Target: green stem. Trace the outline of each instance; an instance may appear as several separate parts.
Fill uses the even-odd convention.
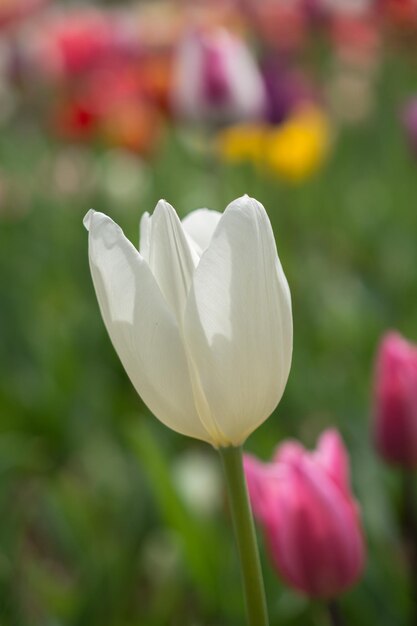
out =
[[[329,618],[329,622],[330,626],[345,626],[346,622],[345,623],[344,617],[341,611],[340,606],[337,601],[333,599],[327,602],[327,607]]]
[[[228,491],[229,503],[240,560],[248,621],[248,626],[268,626],[269,621],[266,606],[266,601],[261,569],[253,518],[250,506],[243,468],[241,447],[219,448],[222,460]]]
[[[409,620],[410,626],[417,626],[417,512],[415,502],[415,474],[413,470],[409,469],[404,469],[402,479],[402,533],[405,552],[408,564],[410,583],[410,613]]]

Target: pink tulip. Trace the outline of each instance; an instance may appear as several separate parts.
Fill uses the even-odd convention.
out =
[[[417,347],[403,339],[398,333],[390,332],[382,339],[377,356],[375,379],[374,436],[377,449],[383,458],[390,463],[409,468],[417,466]]]
[[[126,60],[132,52],[132,44],[126,31],[126,26],[120,15],[91,8],[77,8],[79,9],[64,10],[54,13],[46,13],[34,33],[31,43],[32,62],[42,74],[53,79],[74,79],[99,68],[105,67],[117,60]]]
[[[407,141],[412,154],[413,154],[414,158],[417,157],[417,98],[415,94],[408,100],[403,109],[401,117],[402,119],[402,125],[405,131]]]
[[[365,550],[358,508],[349,487],[349,463],[346,451],[340,436],[336,430],[328,430],[320,437],[316,451],[308,452],[299,443],[290,441],[279,446],[271,463],[264,464],[251,456],[245,455],[245,470],[249,492],[255,516],[262,523],[269,553],[278,572],[287,584],[312,597],[331,598],[340,594],[356,582],[363,570]]]

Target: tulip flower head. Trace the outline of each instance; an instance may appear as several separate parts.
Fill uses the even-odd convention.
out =
[[[330,142],[330,126],[326,115],[317,107],[309,105],[294,111],[286,121],[269,134],[266,155],[265,159],[271,170],[274,171],[284,179],[296,183],[304,180],[316,172],[323,164],[329,152]]]
[[[265,106],[265,90],[261,74],[249,49],[243,41],[226,30],[218,29],[208,33],[192,33],[185,37],[178,49],[174,65],[173,88],[172,98],[174,111],[184,118],[192,121],[218,123],[258,118],[263,115]]]
[[[375,377],[374,436],[376,446],[380,454],[387,462],[407,468],[417,467],[417,347],[403,339],[398,333],[390,332],[382,339],[377,356]]]
[[[91,272],[102,316],[116,351],[133,384],[147,406],[166,425],[180,433],[209,442],[215,447],[240,445],[272,412],[282,396],[290,369],[292,346],[292,321],[290,291],[278,257],[271,225],[264,207],[254,199],[245,196],[229,204],[223,214],[205,209],[194,211],[181,222],[172,206],[161,199],[152,216],[145,212],[141,220],[139,251],[127,240],[119,226],[103,213],[90,211],[84,221],[89,233],[89,255]]]
[[[262,72],[267,96],[266,117],[271,124],[278,125],[284,123],[298,108],[309,106],[313,106],[319,98],[306,76],[300,72],[292,70],[272,57],[266,60],[262,65]]]
[[[57,80],[67,80],[76,78],[86,74],[100,67],[105,67],[116,58],[126,60],[130,42],[124,25],[118,16],[89,8],[82,8],[44,14],[41,27],[34,31],[30,49],[31,55],[35,62],[36,70],[46,77]]]
[[[365,549],[357,505],[350,490],[348,459],[343,443],[337,431],[329,429],[320,437],[316,451],[308,452],[297,442],[286,442],[279,446],[272,462],[266,465],[250,455],[245,455],[245,470],[249,492],[255,516],[263,526],[269,553],[278,572],[287,584],[309,596],[326,599],[336,597],[357,581],[363,569]]]

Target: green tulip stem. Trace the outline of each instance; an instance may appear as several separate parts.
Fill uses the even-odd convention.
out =
[[[329,626],[345,626],[346,623],[339,604],[335,599],[327,601],[327,607],[329,619]]]
[[[266,600],[253,517],[251,511],[243,468],[242,455],[242,447],[219,448],[227,484],[229,504],[240,559],[248,622],[248,626],[268,626],[269,621],[266,606]]]
[[[416,479],[415,470],[409,469],[404,469],[402,477],[402,518],[401,522],[404,548],[408,565],[410,584],[410,611],[409,622],[410,626],[417,626],[417,510],[415,501],[416,487]]]

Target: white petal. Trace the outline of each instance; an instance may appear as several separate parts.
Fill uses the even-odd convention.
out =
[[[187,240],[180,221],[173,207],[162,199],[158,204],[152,216],[149,249],[149,265],[166,300],[171,310],[175,315],[177,319],[181,323],[194,269],[200,259]]]
[[[199,376],[199,386],[193,381],[197,407],[205,423],[211,419],[222,434],[218,445],[239,445],[261,423],[270,415],[282,396],[289,372],[292,352],[292,318],[289,288],[277,255],[275,242],[269,220],[264,208],[256,201],[246,196],[231,203],[222,216],[209,247],[203,255],[195,272],[187,304],[184,327],[186,341],[193,366],[193,378]],[[201,390],[201,399],[196,392],[196,388]]]
[[[261,116],[265,110],[266,96],[264,83],[258,67],[249,49],[244,42],[236,38],[232,38],[228,33],[228,38],[229,54],[225,55],[225,61],[230,81],[231,96],[234,109],[241,119],[253,119]]]
[[[102,316],[115,349],[126,371],[137,391],[151,411],[165,424],[180,433],[204,440],[210,440],[200,421],[195,409],[184,350],[175,318],[169,310],[148,265],[116,224],[102,213],[91,212],[86,216],[85,224],[89,232],[89,255],[91,272]]]
[[[192,119],[200,119],[204,115],[203,104],[204,106],[203,97],[202,48],[199,37],[194,34],[189,34],[184,37],[177,50],[174,60],[174,65],[172,75],[172,105],[175,112],[180,116],[190,117]]]
[[[148,212],[145,212],[142,216],[140,220],[139,243],[139,250],[142,257],[149,263],[149,252],[150,242],[151,224],[152,218]]]
[[[203,208],[194,211],[189,214],[182,220],[182,224],[185,231],[198,246],[201,254],[209,245],[213,234],[222,214],[216,211]]]

